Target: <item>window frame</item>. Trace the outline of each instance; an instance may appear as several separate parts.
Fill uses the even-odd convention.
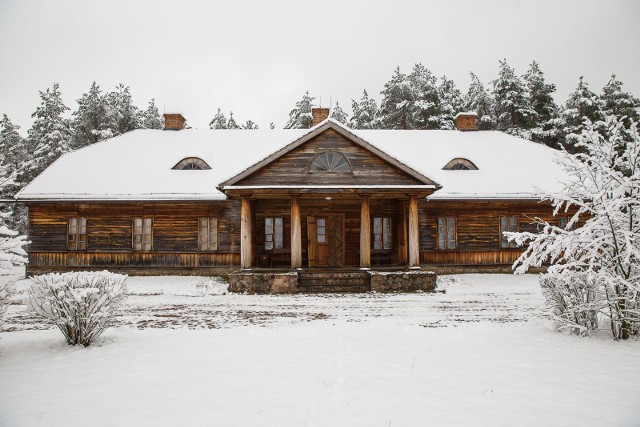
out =
[[[349,174],[353,174],[353,169],[351,164],[349,160],[345,154],[339,151],[333,150],[329,151],[324,151],[316,154],[310,161],[307,169],[309,173],[318,173]],[[317,169],[316,160],[322,156],[327,156],[331,154],[340,156],[346,163],[341,164],[347,166],[349,170],[338,170],[334,169],[330,170],[324,169]],[[316,167],[316,169],[313,168]]]
[[[269,217],[265,217],[264,234],[265,238],[264,243],[264,250],[269,251],[284,249],[284,217],[278,216],[271,216]],[[268,232],[268,225],[269,221],[271,224],[271,230],[272,231]]]
[[[202,252],[213,251],[219,250],[219,219],[216,217],[198,217],[198,250]],[[206,242],[204,242],[203,235],[203,223],[206,223]],[[215,240],[211,238],[215,236]]]
[[[67,217],[67,250],[72,251],[86,251],[88,246],[87,219],[86,217],[79,216],[77,217]],[[71,233],[72,223],[75,231]],[[84,233],[80,232],[84,229]]]
[[[154,217],[134,217],[132,221],[132,250],[138,252],[149,252],[154,250]],[[150,234],[145,233],[145,226],[147,222],[150,222]],[[148,236],[149,244],[149,248],[145,250],[145,236]],[[137,227],[136,223],[137,219],[141,221],[140,232],[137,232]],[[136,242],[136,237],[137,235],[141,236],[139,242]],[[139,243],[139,248],[135,247],[137,243]]]
[[[372,229],[371,238],[372,249],[375,251],[388,251],[393,250],[393,218],[389,216],[372,217]],[[376,233],[376,222],[380,222],[380,232]],[[381,247],[375,247],[379,243]]]
[[[503,233],[506,232],[519,232],[519,215],[513,215],[509,214],[507,215],[499,215],[499,239],[501,249],[511,249],[520,247],[513,241],[509,242]],[[507,218],[507,226],[508,230],[503,230],[503,218]],[[513,223],[515,217],[515,229],[512,229]]]
[[[437,250],[445,251],[450,250],[458,250],[457,231],[457,217],[453,216],[441,216],[436,218],[436,246]],[[451,247],[449,237],[449,227],[452,222],[453,226],[453,247]],[[444,247],[442,247],[440,238],[442,234],[440,227],[442,222],[444,222]]]

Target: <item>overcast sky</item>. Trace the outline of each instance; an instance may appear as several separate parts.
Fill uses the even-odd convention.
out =
[[[640,0],[568,0],[332,1],[221,1],[54,1],[0,0],[0,114],[5,113],[26,132],[31,123],[30,116],[40,102],[38,92],[58,81],[65,103],[74,111],[77,100],[95,79],[103,90],[111,90],[120,82],[131,87],[135,103],[144,109],[153,96],[161,110],[181,112],[192,127],[206,128],[219,106],[227,115],[232,110],[238,123],[250,118],[266,129],[270,121],[282,128],[294,103],[307,91],[325,106],[338,99],[349,113],[352,99],[360,99],[364,88],[379,101],[384,82],[388,81],[397,65],[406,73],[419,61],[438,76],[445,74],[466,92],[472,70],[486,85],[497,76],[499,59],[505,58],[518,74],[524,73],[532,59],[537,60],[549,81],[557,84],[556,100],[563,102],[582,74],[597,94],[613,72],[625,83],[625,88],[640,97],[640,24]]]

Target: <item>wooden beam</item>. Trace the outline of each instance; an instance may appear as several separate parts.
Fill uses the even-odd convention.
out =
[[[361,195],[361,210],[360,233],[360,268],[366,269],[370,268],[370,249],[371,245],[370,234],[370,201],[368,195]]]
[[[407,229],[406,208],[406,200],[398,200],[398,208],[397,241],[397,249],[398,265],[406,265],[408,261]]]
[[[291,199],[291,269],[302,268],[302,247],[301,230],[300,207],[298,196],[292,196]]]
[[[419,235],[418,212],[417,196],[411,194],[409,201],[409,222],[408,226],[409,260],[409,268],[420,268],[419,257]]]
[[[241,269],[251,269],[252,265],[253,244],[252,233],[252,227],[251,202],[248,196],[243,196],[241,203]]]

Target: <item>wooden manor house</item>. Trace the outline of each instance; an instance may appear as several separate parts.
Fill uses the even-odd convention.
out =
[[[259,292],[298,291],[305,285],[322,289],[322,284],[342,282],[363,289],[378,289],[362,274],[400,274],[411,278],[410,271],[454,271],[508,268],[523,250],[503,238],[503,231],[535,231],[534,216],[562,224],[566,217],[553,217],[550,205],[539,201],[539,191],[558,191],[563,172],[554,161],[554,149],[496,131],[477,131],[475,113],[460,113],[456,118],[456,130],[354,130],[328,117],[330,109],[314,108],[312,128],[289,130],[187,130],[181,114],[165,114],[165,130],[136,130],[63,155],[15,197],[29,207],[29,250],[28,275],[57,271],[106,269],[134,274],[214,274],[238,271],[232,282],[242,289]],[[333,282],[317,279],[333,274]]]

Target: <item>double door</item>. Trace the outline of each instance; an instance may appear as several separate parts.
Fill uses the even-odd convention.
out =
[[[344,246],[345,242],[344,233],[344,214],[333,214],[327,215],[307,216],[308,252],[308,257],[309,267],[340,267],[344,266]]]

